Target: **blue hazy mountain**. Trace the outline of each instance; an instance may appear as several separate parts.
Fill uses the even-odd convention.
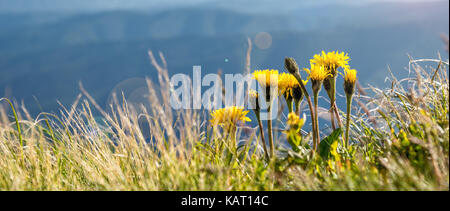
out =
[[[306,7],[296,7],[282,6],[279,13],[273,11],[269,13],[251,11],[241,6],[239,10],[232,5],[213,5],[208,0],[205,4],[193,6],[154,9],[104,10],[84,12],[54,10],[44,12],[38,9],[27,12],[0,12],[0,93],[24,101],[33,112],[39,111],[32,96],[37,96],[45,111],[57,108],[56,99],[67,105],[71,103],[79,92],[77,83],[82,81],[87,90],[103,105],[111,93],[121,82],[136,78],[149,77],[153,79],[156,72],[149,62],[147,53],[149,49],[163,52],[168,62],[170,74],[181,73],[192,74],[192,65],[201,65],[203,74],[216,72],[220,68],[226,73],[242,73],[245,62],[245,53],[247,46],[247,37],[254,38],[258,32],[268,32],[272,38],[271,48],[261,50],[255,45],[252,54],[252,69],[263,68],[272,68],[283,69],[283,57],[288,56],[296,58],[301,65],[305,66],[312,55],[323,50],[344,50],[352,57],[351,66],[358,69],[362,84],[381,85],[388,72],[388,65],[395,74],[402,75],[408,74],[405,70],[408,60],[408,54],[415,58],[436,58],[438,51],[445,52],[439,37],[440,33],[448,34],[448,1],[416,3],[387,3],[356,5],[318,5]],[[268,6],[258,7],[254,10],[266,11]],[[443,53],[443,58],[448,58],[448,54]],[[6,1],[0,0],[0,5]]]

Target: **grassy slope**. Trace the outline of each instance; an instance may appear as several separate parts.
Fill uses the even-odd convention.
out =
[[[159,68],[161,93],[157,93],[152,82],[148,81],[151,106],[142,108],[129,104],[117,104],[104,112],[84,90],[84,97],[76,99],[71,108],[62,108],[60,114],[42,114],[35,118],[27,114],[26,109],[15,104],[21,130],[19,134],[10,108],[5,104],[0,110],[0,190],[449,190],[449,120],[448,63],[433,63],[432,68],[423,69],[415,61],[411,67],[414,77],[398,80],[392,77],[392,86],[387,89],[372,88],[374,96],[365,96],[361,89],[355,97],[351,130],[352,145],[348,151],[339,146],[331,151],[327,160],[311,154],[305,146],[296,154],[288,146],[277,148],[278,159],[271,162],[266,162],[261,151],[257,130],[251,130],[255,134],[241,140],[245,147],[240,148],[241,155],[228,160],[224,149],[216,146],[225,146],[230,141],[219,132],[213,132],[201,113],[190,110],[167,112],[169,93],[167,71],[163,66]],[[94,119],[91,109],[99,110],[103,115],[103,120]]]

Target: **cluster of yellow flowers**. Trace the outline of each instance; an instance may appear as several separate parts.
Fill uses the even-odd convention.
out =
[[[277,86],[280,95],[285,95],[288,97],[294,98],[298,95],[298,91],[300,91],[300,85],[297,79],[291,74],[282,72],[284,73],[279,74],[278,70],[270,69],[264,70],[255,70],[253,73],[253,78],[264,88]],[[306,85],[307,80],[302,82]],[[255,92],[254,90],[250,90],[250,92]]]
[[[334,51],[326,53],[323,50],[322,53],[314,55],[313,59],[310,60],[311,70],[305,69],[310,72],[316,74],[310,75],[311,79],[316,80],[323,80],[329,76],[334,77],[337,75],[339,66],[343,68],[346,73],[350,68],[348,63],[350,59],[348,55],[343,52],[339,53],[338,51]],[[311,71],[314,69],[316,71]]]
[[[322,66],[328,71],[329,71],[332,76],[335,76],[337,72],[336,70],[340,67],[344,68],[345,69],[349,68],[348,62],[350,59],[348,55],[349,54],[344,54],[344,52],[339,53],[338,51],[334,51],[326,53],[322,50],[322,54],[318,54],[314,55],[313,59],[310,60],[311,64],[311,66],[313,65],[317,65]]]
[[[308,75],[307,80],[302,80],[297,66],[295,60],[287,57],[286,66],[290,73],[279,73],[279,71],[274,69],[256,70],[253,73],[253,77],[265,91],[265,98],[267,102],[273,98],[269,97],[271,88],[278,88],[278,95],[283,95],[288,105],[289,110],[288,125],[296,125],[300,120],[298,116],[292,109],[294,100],[297,109],[304,95],[308,99],[313,125],[314,150],[320,140],[317,113],[317,97],[323,82],[323,84],[326,89],[331,101],[330,112],[334,126],[333,114],[338,116],[337,110],[333,111],[334,107],[335,91],[335,81],[339,68],[343,68],[344,84],[344,90],[351,103],[351,97],[353,94],[357,71],[354,69],[350,69],[349,63],[350,57],[343,52],[334,51],[326,53],[322,50],[321,54],[314,55],[310,62],[310,68],[302,68]],[[242,107],[231,106],[212,112],[210,122],[215,125],[222,125],[235,126],[240,121],[245,122],[251,120],[246,116],[249,111],[244,111]],[[313,108],[308,92],[305,87],[308,80],[312,80],[312,87],[314,95],[314,101],[315,107]],[[273,149],[271,119],[268,121],[269,139],[271,146],[271,156],[273,156]],[[250,90],[248,94],[251,100],[257,104],[258,94],[255,90]],[[254,110],[258,119],[260,130],[262,132],[262,125],[259,119],[259,105]],[[347,126],[349,121],[349,116],[347,116]],[[261,132],[262,140],[265,135]],[[347,109],[347,115],[349,115],[349,109]],[[346,140],[349,139],[347,134]],[[348,133],[348,125],[346,133]]]
[[[308,74],[308,79],[315,81],[322,81],[330,77],[334,77],[337,75],[339,66],[343,68],[345,74],[344,79],[348,82],[354,84],[356,81],[356,70],[350,68],[348,63],[350,59],[349,55],[342,52],[334,51],[326,53],[323,50],[322,53],[314,55],[313,59],[310,60],[310,68],[303,68]],[[270,69],[264,70],[256,70],[253,74],[253,78],[257,80],[259,84],[263,87],[268,87],[277,85],[280,92],[280,94],[287,94],[287,96],[293,97],[295,88],[299,88],[299,83],[297,79],[291,74],[287,73],[283,73],[279,74],[278,70]],[[307,80],[302,82],[306,85]]]

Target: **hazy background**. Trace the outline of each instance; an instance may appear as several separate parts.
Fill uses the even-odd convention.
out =
[[[232,0],[227,1],[211,0],[131,0],[125,1],[109,0],[0,0],[0,95],[23,101],[34,114],[40,111],[33,96],[37,98],[45,111],[57,111],[57,99],[69,106],[80,91],[77,84],[81,80],[86,88],[104,106],[112,92],[123,90],[131,100],[139,101],[142,97],[143,78],[147,76],[155,80],[156,72],[149,62],[147,53],[149,49],[163,52],[168,62],[170,74],[183,73],[192,74],[192,65],[201,65],[203,74],[216,72],[220,68],[225,73],[242,73],[244,68],[248,36],[254,43],[252,58],[252,69],[265,68],[283,69],[283,58],[287,56],[294,57],[302,67],[307,65],[312,55],[323,50],[338,50],[348,52],[352,59],[351,66],[359,71],[360,83],[384,86],[384,79],[388,73],[388,65],[397,76],[405,76],[409,55],[415,58],[436,58],[439,51],[444,59],[448,58],[440,38],[441,33],[448,35],[449,15],[449,1],[422,1],[400,0],[394,1],[356,0],[350,1],[308,0],[304,1]]]

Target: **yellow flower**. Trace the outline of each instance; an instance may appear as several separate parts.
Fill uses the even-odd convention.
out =
[[[231,106],[230,107],[226,107],[221,109],[218,109],[212,112],[211,113],[211,118],[210,120],[211,124],[216,125],[228,125],[235,126],[239,121],[246,122],[250,122],[251,120],[246,116],[249,111],[244,111],[243,109],[245,108],[241,107]]]
[[[279,79],[278,84],[278,88],[280,92],[280,94],[283,94],[289,97],[293,97],[295,88],[299,88],[300,85],[297,80],[292,74],[288,73],[281,73]]]
[[[350,59],[348,55],[343,52],[339,53],[338,51],[334,51],[326,53],[322,50],[322,54],[318,54],[314,55],[313,59],[310,60],[311,63],[317,65],[322,65],[330,72],[332,76],[336,76],[337,72],[336,70],[340,67],[347,68],[349,68],[348,62]]]
[[[288,114],[287,125],[291,128],[297,129],[302,127],[305,121],[306,121],[306,117],[304,115],[303,118],[301,118],[294,112],[292,112]]]
[[[331,75],[329,71],[322,65],[318,65],[311,63],[311,67],[310,69],[304,68],[305,71],[309,74],[309,78],[314,81],[322,81],[326,78]]]
[[[356,77],[357,71],[354,69],[350,69],[348,68],[343,71],[345,72],[344,79],[344,92],[345,90],[346,94],[351,95],[354,93],[354,86],[357,78]]]
[[[253,74],[253,78],[257,80],[260,85],[265,88],[266,87],[270,87],[275,85],[278,83],[278,79],[279,73],[278,75],[278,70],[270,69],[272,70],[267,69],[265,70],[255,70]]]
[[[265,91],[264,95],[267,102],[271,102],[271,101],[276,98],[271,97],[277,94],[278,79],[279,77],[278,70],[271,69],[271,70],[267,69],[265,70],[255,70],[253,74],[253,78],[258,81],[258,82],[264,90]]]
[[[357,71],[354,69],[350,69],[348,68],[344,70],[345,74],[344,76],[344,80],[348,83],[354,84],[356,81],[356,77]]]
[[[292,126],[297,125],[300,123],[300,118],[296,113],[292,112],[288,114],[287,124],[292,127]]]

